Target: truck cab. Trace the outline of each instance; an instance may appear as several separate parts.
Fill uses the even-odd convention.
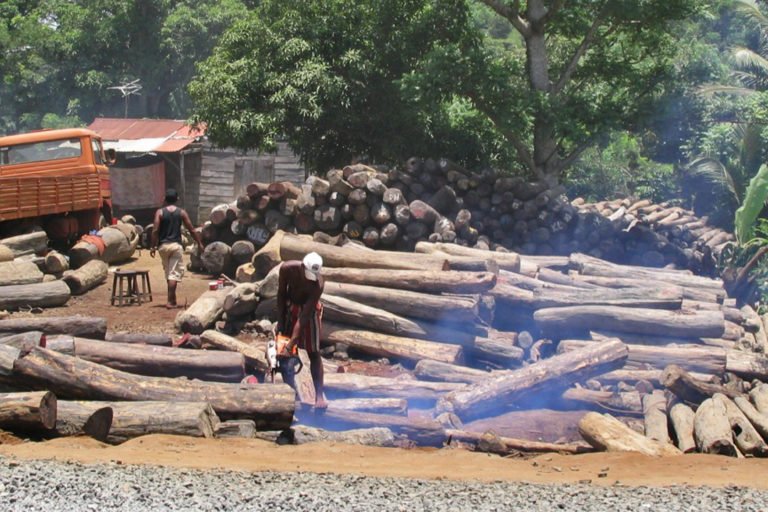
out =
[[[101,139],[95,132],[85,129],[38,130],[22,134],[0,137],[0,236],[7,236],[26,231],[35,226],[43,227],[52,241],[72,240],[93,229],[98,229],[102,217],[111,222],[111,193],[108,165],[114,164],[114,150],[104,151]]]

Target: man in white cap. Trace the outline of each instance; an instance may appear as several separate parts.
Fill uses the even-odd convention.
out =
[[[277,298],[278,318],[278,332],[290,337],[289,352],[295,345],[307,351],[310,361],[310,368],[316,391],[316,408],[323,409],[327,407],[324,395],[324,376],[322,359],[320,353],[320,335],[322,311],[320,300],[324,287],[324,280],[321,274],[323,262],[321,256],[311,251],[302,261],[294,260],[283,262],[279,274],[279,285]]]

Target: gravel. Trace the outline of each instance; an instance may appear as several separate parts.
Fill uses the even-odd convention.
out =
[[[635,510],[716,511],[730,510],[751,511],[766,510],[768,492],[740,487],[711,488],[699,487],[671,487],[663,488],[614,486],[604,487],[581,485],[539,485],[504,482],[487,483],[364,477],[327,474],[185,470],[154,466],[136,466],[113,464],[89,465],[51,461],[26,461],[0,458],[0,502],[4,511],[87,511],[91,510],[152,511],[180,510],[203,511],[360,511],[492,511],[501,510],[534,511],[571,510],[578,511]]]

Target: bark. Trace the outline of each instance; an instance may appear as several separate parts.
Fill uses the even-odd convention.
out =
[[[604,329],[613,331],[646,334],[663,333],[668,336],[691,337],[707,337],[716,338],[721,336],[725,330],[723,314],[719,311],[684,312],[638,308],[626,308],[614,306],[577,306],[541,309],[534,313],[534,319],[542,330],[555,334],[562,338],[573,332]]]
[[[381,427],[365,428],[359,428],[341,431],[332,431],[301,425],[295,425],[290,431],[292,434],[292,444],[299,445],[310,443],[324,442],[338,444],[349,444],[365,446],[388,447],[392,447],[396,445],[396,441],[394,433],[388,428]]]
[[[39,318],[16,318],[0,320],[0,334],[21,333],[28,331],[41,331],[48,335],[55,334],[64,334],[95,339],[104,339],[107,332],[107,322],[105,318],[76,315],[70,316],[55,316]]]
[[[371,286],[438,294],[443,293],[466,294],[483,293],[492,289],[496,282],[496,275],[490,272],[448,271],[393,270],[375,269],[340,268],[323,268],[323,276],[327,282],[332,282]]]
[[[637,391],[619,392],[593,390],[580,387],[573,387],[566,390],[562,395],[560,401],[566,405],[573,409],[589,409],[609,413],[619,413],[626,416],[640,416],[643,412],[642,403],[640,395]]]
[[[394,415],[369,413],[328,408],[320,418],[318,426],[330,429],[372,427],[381,427],[390,429],[394,433],[405,436],[421,446],[441,446],[446,438],[445,429],[436,421],[428,418],[410,417]]]
[[[250,420],[228,420],[230,421],[219,422],[214,433],[214,437],[219,438],[254,438],[256,430],[255,423]]]
[[[264,349],[255,345],[248,344],[228,335],[212,330],[207,330],[202,333],[201,338],[204,348],[213,348],[217,350],[236,352],[242,354],[245,362],[245,368],[247,373],[265,373],[269,368]]]
[[[678,449],[684,453],[691,453],[696,451],[696,446],[694,438],[694,421],[695,415],[694,410],[682,403],[674,403],[668,411],[670,421]]]
[[[36,347],[45,347],[46,341],[45,334],[40,331],[30,331],[22,333],[14,334],[0,337],[0,344],[16,348],[23,352],[27,352]]]
[[[213,290],[204,292],[196,301],[191,304],[187,310],[179,312],[175,320],[175,327],[180,332],[195,334],[200,334],[215,323],[219,318],[223,312],[223,306],[228,290],[224,289],[222,290]]]
[[[499,269],[512,272],[520,272],[520,264],[521,256],[515,253],[507,253],[470,248],[450,243],[440,243],[418,242],[415,247],[416,253],[435,254],[446,254],[458,256],[463,256],[495,260]]]
[[[250,315],[256,308],[259,302],[258,287],[255,283],[243,283],[229,289],[222,306],[223,311],[229,316],[241,316]]]
[[[333,400],[328,403],[328,408],[332,409],[352,411],[382,414],[397,415],[406,416],[408,412],[408,405],[407,400],[398,398],[355,398],[351,399],[339,399]]]
[[[732,433],[725,406],[723,402],[710,397],[702,403],[697,409],[694,420],[694,436],[698,450],[703,453],[708,453],[733,456],[737,456],[737,450],[732,441]]]
[[[583,438],[592,446],[599,451],[619,452],[637,452],[653,457],[679,455],[680,451],[672,445],[659,442],[648,438],[636,432],[609,414],[601,414],[589,411],[580,421],[578,427]]]
[[[56,437],[79,435],[86,435],[102,442],[106,442],[112,425],[113,415],[113,411],[111,407],[105,406],[98,408],[89,408],[85,410],[75,402],[62,400],[57,402],[57,417],[54,432]]]
[[[659,369],[648,370],[620,369],[600,375],[597,379],[604,385],[615,385],[621,382],[628,384],[633,385],[641,381],[649,382],[656,387],[663,388],[664,386],[661,382],[663,371]],[[689,372],[692,377],[697,379],[702,382],[711,383],[716,380],[716,376],[701,373]]]
[[[292,421],[295,404],[293,390],[284,385],[263,385],[243,386],[239,384],[219,383],[134,375],[84,360],[60,354],[44,349],[37,349],[18,359],[14,365],[14,375],[28,384],[53,391],[59,397],[67,399],[131,401],[182,401],[209,402],[221,419],[253,419],[260,430],[277,430],[289,427]]]
[[[764,439],[768,439],[768,416],[759,412],[746,397],[740,396],[734,398],[733,401],[748,419],[754,427]]]
[[[0,429],[18,432],[49,430],[55,427],[57,412],[57,400],[55,395],[49,391],[0,393]]]
[[[619,289],[624,288],[642,288],[647,287],[649,283],[660,282],[657,280],[650,281],[646,279],[614,277],[606,277],[586,275],[572,273],[566,276],[572,286],[580,286],[589,285],[593,286]],[[705,289],[689,286],[681,286],[684,299],[713,303],[721,303],[725,297],[725,290]],[[549,281],[551,274],[541,272],[538,277],[540,279]],[[559,284],[569,284],[566,281]],[[666,281],[660,280],[666,284]]]
[[[50,251],[45,257],[45,268],[48,273],[53,274],[60,274],[69,269],[69,260],[62,254],[55,251]]]
[[[664,443],[669,443],[671,442],[667,425],[668,421],[666,410],[666,399],[663,392],[659,390],[656,390],[651,393],[644,395],[642,401],[644,420],[645,435],[649,438]]]
[[[36,264],[30,261],[10,261],[6,262],[0,262],[0,287],[15,285],[21,285],[39,283],[43,282],[43,273]]]
[[[138,244],[138,237],[133,226],[125,224],[116,226],[109,226],[100,230],[98,234],[103,240],[105,247],[104,252],[98,258],[107,263],[114,263],[128,260],[133,254]]]
[[[428,359],[450,363],[458,363],[463,362],[463,352],[460,346],[378,333],[367,330],[351,328],[344,325],[324,322],[322,330],[322,341],[327,344],[343,343],[353,350],[377,357],[386,357],[404,361],[416,362],[424,359]]]
[[[722,402],[725,408],[735,444],[742,454],[747,455],[762,457],[768,456],[768,446],[747,417],[735,403],[726,396],[722,394],[717,394],[713,396],[713,400]]]
[[[551,443],[499,436],[492,432],[481,433],[452,429],[448,429],[446,433],[450,440],[475,444],[474,451],[494,453],[500,455],[514,455],[520,452],[531,453],[566,453],[570,454],[587,453],[593,451],[590,447],[577,444],[569,444]]]
[[[106,341],[120,343],[144,344],[149,345],[164,346],[168,347],[172,346],[173,341],[171,336],[167,334],[134,333],[124,332],[113,332],[109,331],[106,336]],[[89,338],[94,339],[88,336],[82,336]]]
[[[62,281],[54,281],[33,284],[6,286],[2,287],[2,293],[0,293],[0,309],[14,310],[26,307],[38,307],[45,308],[62,306],[67,303],[70,298],[71,294],[69,287]]]
[[[414,370],[414,375],[421,380],[444,382],[463,383],[467,384],[480,382],[493,376],[493,374],[486,371],[434,360],[424,359],[417,363]]]
[[[660,378],[661,384],[672,392],[681,400],[689,404],[698,405],[715,394],[720,393],[733,398],[740,395],[718,384],[708,383],[694,377],[677,365],[669,365],[664,370]]]
[[[0,239],[0,244],[10,249],[13,253],[15,258],[31,254],[41,253],[47,249],[48,237],[44,231],[37,231],[37,232]]]
[[[218,276],[226,271],[230,268],[232,259],[231,250],[230,246],[223,242],[218,241],[206,245],[205,249],[201,257],[202,262],[207,271],[214,276]]]
[[[211,438],[214,434],[220,420],[209,403],[200,401],[177,401],[132,401],[128,402],[118,401],[73,401],[67,402],[66,408],[79,416],[85,416],[105,407],[111,408],[113,412],[112,424],[107,439],[109,443],[119,443],[132,438],[150,434],[164,434]]]
[[[96,260],[92,260],[83,265],[76,270],[67,272],[62,280],[67,284],[73,295],[81,295],[94,288],[107,280],[108,270],[108,265],[104,261]]]
[[[147,345],[108,343],[80,338],[75,338],[75,355],[80,358],[118,370],[139,375],[162,377],[181,377],[218,382],[240,382],[245,376],[245,361],[241,354],[228,352],[196,350]]]
[[[517,338],[517,333],[489,330],[487,336],[480,336],[476,337],[473,344],[468,347],[468,352],[473,358],[495,364],[505,368],[513,368],[518,367],[522,364],[525,357],[525,353],[523,349],[515,345]]]
[[[398,379],[368,376],[349,373],[325,374],[325,385],[326,393],[331,393],[342,398],[366,397],[400,398],[412,401],[433,401],[445,393],[458,389],[463,385],[452,383],[441,383],[427,382],[409,379]]]
[[[737,350],[728,350],[726,353],[726,363],[725,368],[727,372],[732,372],[745,379],[757,379],[763,381],[768,381],[768,357],[762,354],[748,352]]]
[[[534,364],[450,393],[443,398],[438,405],[443,410],[452,411],[463,419],[487,416],[512,407],[524,398],[541,393],[554,391],[560,392],[575,383],[623,366],[628,354],[627,347],[618,341],[614,341],[583,349],[570,354],[561,354]]]

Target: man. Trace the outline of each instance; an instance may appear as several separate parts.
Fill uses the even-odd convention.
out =
[[[157,210],[154,217],[154,227],[152,233],[150,256],[154,258],[155,252],[159,251],[167,282],[167,299],[166,308],[173,309],[178,307],[176,293],[178,283],[182,280],[184,272],[182,239],[181,232],[182,223],[189,230],[197,244],[201,253],[204,248],[200,234],[196,232],[186,211],[176,206],[178,195],[175,189],[169,188],[166,192],[163,207]]]
[[[302,261],[295,260],[283,262],[279,274],[279,283],[277,299],[278,317],[278,332],[289,337],[290,341],[287,348],[289,353],[295,345],[307,351],[310,361],[310,369],[315,388],[316,400],[315,409],[323,409],[328,406],[324,398],[324,376],[322,359],[320,353],[320,336],[322,309],[320,300],[324,287],[324,280],[321,274],[323,260],[317,253],[312,252],[306,255]],[[291,382],[293,378],[289,375],[286,381]]]

